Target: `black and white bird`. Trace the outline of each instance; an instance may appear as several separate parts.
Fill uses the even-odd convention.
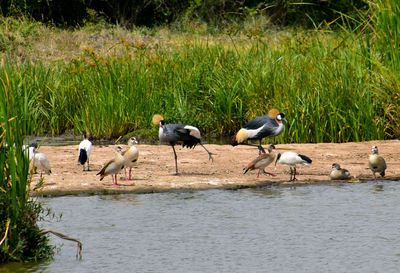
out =
[[[304,155],[289,151],[290,152],[285,152],[282,154],[278,153],[275,163],[275,166],[277,162],[280,164],[288,165],[290,168],[290,178],[289,182],[293,182],[297,178],[295,177],[296,173],[296,165],[308,165],[312,163],[312,160],[308,157]]]
[[[79,156],[78,159],[79,163],[83,166],[83,170],[85,170],[84,165],[86,162],[87,164],[87,171],[89,171],[89,158],[92,151],[92,142],[87,138],[87,134],[85,130],[83,132],[83,138],[84,138],[80,143],[78,148],[79,152]]]
[[[342,169],[339,164],[335,163],[333,163],[332,166],[332,170],[329,175],[329,178],[332,180],[343,180],[350,179],[350,172],[346,169]]]
[[[284,126],[283,121],[287,122],[284,114],[275,109],[270,110],[268,115],[259,116],[250,121],[234,135],[231,141],[231,145],[235,146],[244,142],[248,140],[258,140],[259,142],[258,148],[260,154],[265,152],[261,144],[262,139],[266,137],[275,137],[281,134],[284,130]]]
[[[369,160],[368,164],[373,174],[374,179],[377,185],[378,183],[378,182],[376,178],[376,174],[374,173],[379,173],[383,178],[385,175],[385,171],[387,167],[386,163],[384,159],[381,155],[378,154],[378,150],[377,146],[372,146],[372,153],[369,157]]]
[[[174,146],[181,143],[182,147],[193,148],[198,144],[202,146],[209,156],[209,160],[213,161],[212,153],[207,150],[201,142],[201,134],[198,128],[189,125],[179,124],[166,124],[162,116],[160,115],[153,115],[153,124],[159,124],[159,135],[160,143],[165,144],[171,145],[174,153],[175,164],[176,170],[176,175],[178,174],[177,155]]]

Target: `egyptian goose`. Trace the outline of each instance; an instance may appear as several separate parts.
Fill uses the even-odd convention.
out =
[[[96,174],[101,176],[100,177],[100,182],[105,177],[111,174],[114,187],[120,186],[117,182],[117,175],[123,168],[125,163],[125,159],[122,155],[122,149],[119,145],[115,150],[115,158],[107,162],[103,168]]]
[[[350,172],[346,169],[342,169],[339,164],[335,163],[333,163],[332,166],[332,170],[329,175],[329,178],[332,180],[343,180],[350,179]]]
[[[378,154],[378,150],[377,146],[372,146],[372,153],[369,157],[368,165],[371,170],[373,174],[374,179],[377,185],[378,183],[375,173],[379,173],[383,178],[385,175],[385,171],[387,167],[386,163],[384,159],[381,155]]]
[[[138,144],[138,142],[135,137],[131,137],[128,141],[128,146],[130,147],[126,150],[122,152],[123,157],[124,155],[125,161],[124,169],[125,171],[125,180],[126,178],[126,169],[129,168],[129,176],[128,180],[131,180],[131,170],[137,161],[139,156],[139,152],[137,148],[133,145]]]
[[[275,153],[272,151],[276,148],[275,147],[274,145],[269,145],[268,149],[268,153],[263,153],[247,165],[247,167],[243,169],[243,174],[247,173],[250,170],[258,169],[257,178],[258,178],[261,171],[264,174],[268,174],[272,176],[276,176],[277,175],[271,173],[265,172],[265,168],[273,162],[275,157]]]

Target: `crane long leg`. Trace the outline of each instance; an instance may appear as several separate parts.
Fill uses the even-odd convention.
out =
[[[263,147],[259,145],[252,144],[246,143],[240,143],[240,145],[246,145],[256,147],[259,149],[259,154],[265,153],[265,151]]]
[[[212,153],[208,151],[202,143],[199,143],[205,150],[207,152],[209,156],[209,161],[210,159],[213,163],[213,160]]]
[[[175,162],[176,170],[176,175],[178,175],[178,171],[177,160],[177,156],[176,152],[174,148],[174,145],[171,145],[172,149],[173,149]]]
[[[297,179],[295,177],[296,173],[296,167],[294,167],[294,172],[293,181]]]
[[[266,153],[264,149],[261,144],[261,138],[259,141],[259,147],[258,145],[259,153],[259,154]]]
[[[289,182],[292,182],[293,181],[292,178],[293,171],[291,165],[290,167],[290,178]]]

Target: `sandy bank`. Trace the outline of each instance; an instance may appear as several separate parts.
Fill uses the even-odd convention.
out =
[[[253,187],[278,183],[288,183],[289,177],[289,168],[283,165],[269,166],[265,170],[278,175],[274,177],[263,175],[256,179],[256,170],[243,175],[242,170],[250,161],[257,157],[258,151],[256,147],[242,146],[233,147],[229,145],[206,145],[207,149],[214,154],[214,162],[209,161],[207,153],[199,146],[191,150],[177,147],[178,161],[180,175],[174,175],[175,169],[172,148],[165,145],[142,145],[137,145],[140,155],[136,166],[133,170],[133,181],[123,180],[124,176],[123,170],[118,176],[120,187],[113,187],[110,175],[101,182],[96,174],[108,160],[113,158],[115,145],[103,146],[94,146],[90,161],[90,171],[82,171],[82,167],[77,161],[78,156],[77,145],[61,146],[42,146],[39,150],[47,155],[51,163],[52,169],[52,175],[44,175],[45,181],[41,191],[43,195],[52,196],[74,194],[131,193],[146,193],[185,189],[204,189],[219,188],[232,189],[244,187]],[[355,143],[335,144],[328,143],[314,144],[278,144],[276,153],[287,151],[295,151],[309,156],[313,161],[311,165],[298,167],[298,179],[294,184],[338,182],[342,181],[330,181],[328,177],[332,163],[336,162],[350,171],[353,177],[352,181],[372,181],[372,174],[368,167],[368,158],[372,145],[377,145],[380,153],[385,159],[388,164],[385,180],[400,180],[400,141],[393,140],[391,141],[375,141]],[[40,175],[34,174],[33,185],[37,183]],[[124,147],[128,145],[120,145]]]

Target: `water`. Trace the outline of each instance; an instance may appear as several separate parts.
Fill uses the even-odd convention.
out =
[[[58,246],[60,250],[53,261],[32,266],[8,265],[9,272],[183,272],[374,272],[398,272],[400,267],[400,184],[396,182],[383,182],[378,188],[372,183],[312,185],[293,188],[287,187],[277,187],[235,190],[214,190],[136,195],[44,198],[44,202],[58,214],[63,213],[62,222],[42,222],[41,227],[50,228],[81,240],[83,244],[83,257],[81,261],[75,259],[76,247],[74,243],[54,238],[52,242]]]

